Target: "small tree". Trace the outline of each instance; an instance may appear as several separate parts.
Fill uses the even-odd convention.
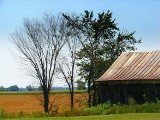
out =
[[[76,72],[76,53],[78,49],[79,45],[78,46],[79,42],[79,40],[82,38],[78,35],[80,34],[74,30],[76,29],[72,29],[71,27],[66,27],[69,29],[68,32],[68,39],[66,39],[65,50],[65,52],[67,53],[62,53],[63,55],[59,64],[59,68],[60,72],[65,80],[68,86],[70,93],[71,106],[71,110],[73,109],[74,103],[74,85],[76,73],[75,70]],[[65,54],[66,54],[68,55],[66,56]]]
[[[21,57],[22,63],[26,68],[27,66],[27,72],[29,72],[32,77],[39,81],[39,85],[41,86],[43,93],[43,102],[44,112],[49,112],[51,106],[49,106],[49,95],[52,85],[56,71],[58,57],[60,51],[65,43],[67,38],[66,34],[67,29],[65,20],[60,14],[56,17],[52,15],[46,14],[45,14],[42,20],[35,19],[33,20],[28,19],[24,19],[23,28],[18,31],[15,31],[12,35],[13,42],[22,56]]]
[[[29,86],[26,86],[27,91],[34,91],[34,87],[30,86],[32,85],[27,85]]]
[[[8,90],[9,91],[19,91],[19,87],[17,85],[13,85],[9,87]]]
[[[70,34],[70,38],[66,43],[68,44],[66,44],[69,51],[68,50],[69,54],[69,58],[67,60],[67,57],[64,57],[62,58],[60,63],[59,64],[59,69],[68,86],[69,88],[70,93],[71,97],[70,95],[71,105],[71,110],[73,109],[74,103],[74,85],[75,79],[74,81],[75,77],[75,69],[76,65],[75,67],[76,63],[76,53],[78,45],[77,44],[78,40],[77,42],[76,36],[72,36],[72,38]]]
[[[0,91],[7,91],[5,90],[7,89],[2,86],[0,86]]]

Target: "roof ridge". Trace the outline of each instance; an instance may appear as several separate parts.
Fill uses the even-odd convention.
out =
[[[122,53],[147,53],[156,52],[160,52],[160,50],[155,50],[151,51],[127,51]]]

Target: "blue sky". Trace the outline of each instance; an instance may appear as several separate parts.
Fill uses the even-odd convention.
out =
[[[113,18],[116,18],[116,22],[117,22],[119,27],[123,30],[128,30],[129,32],[136,31],[135,38],[142,38],[142,44],[137,45],[137,51],[145,51],[160,50],[160,13],[159,15],[160,9],[160,0],[100,0],[43,0],[0,0],[0,59],[0,85],[7,86],[11,85],[16,84],[20,87],[22,86],[24,87],[29,84],[32,84],[33,81],[29,78],[25,76],[23,72],[19,70],[19,66],[15,59],[13,53],[15,49],[10,41],[10,35],[16,28],[20,28],[22,25],[24,17],[31,18],[41,18],[45,12],[51,13],[55,15],[60,12],[69,12],[82,13],[86,10],[93,10],[95,14],[104,11],[111,10],[113,13]]]

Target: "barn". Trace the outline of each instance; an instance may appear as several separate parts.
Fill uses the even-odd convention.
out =
[[[158,99],[160,99],[160,51],[154,51],[150,52],[125,52],[121,54],[118,58],[111,66],[97,81],[99,83],[100,89],[100,102],[103,103],[107,101],[111,101],[113,103],[117,103],[119,102],[123,104],[127,104],[130,97],[131,97],[139,104],[143,103],[146,101],[154,101]]]

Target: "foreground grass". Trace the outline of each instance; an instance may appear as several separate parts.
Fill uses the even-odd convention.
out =
[[[134,113],[132,114],[119,114],[107,115],[91,116],[85,116],[69,117],[55,117],[39,118],[23,118],[23,120],[160,120],[160,114],[156,113]],[[22,118],[20,119],[5,119],[8,120],[21,120]]]

